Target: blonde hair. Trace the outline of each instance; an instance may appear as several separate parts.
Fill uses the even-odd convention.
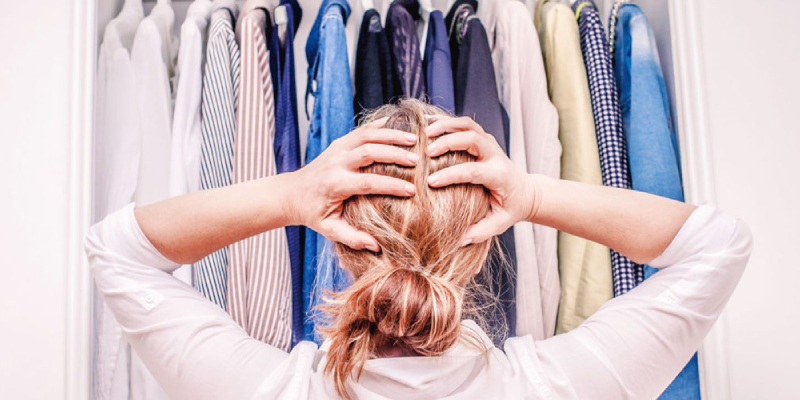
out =
[[[429,159],[424,152],[430,141],[423,131],[428,124],[426,115],[448,115],[438,108],[410,98],[395,104],[383,106],[366,117],[366,122],[389,116],[384,127],[415,133],[418,138],[416,145],[405,148],[419,155],[420,160],[414,168],[391,164],[376,164],[366,167],[363,171],[400,178],[416,185],[416,194],[408,198],[374,195],[352,197],[344,203],[342,214],[347,223],[376,237],[382,251],[354,250],[337,242],[336,249],[342,267],[352,275],[353,283],[348,289],[334,295],[318,308],[330,316],[330,321],[320,332],[331,341],[324,373],[332,375],[338,395],[349,398],[344,381],[355,371],[355,379],[359,379],[366,361],[383,348],[398,348],[407,353],[424,356],[441,355],[463,337],[483,350],[487,350],[475,332],[462,332],[462,319],[467,315],[482,322],[475,306],[475,296],[486,292],[475,283],[475,273],[485,265],[492,240],[461,247],[459,241],[466,229],[487,215],[490,203],[490,194],[483,186],[462,184],[435,189],[429,187],[426,181],[427,176],[444,168],[475,159],[466,152],[451,152]]]

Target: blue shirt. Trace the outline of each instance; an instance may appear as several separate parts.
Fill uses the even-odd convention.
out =
[[[672,125],[668,95],[662,72],[654,36],[645,15],[636,4],[624,4],[618,9],[615,32],[615,74],[619,85],[623,122],[623,131],[627,140],[632,189],[666,197],[680,201],[684,201],[678,141]],[[689,362],[659,399],[700,400],[698,361],[696,352]],[[647,279],[656,272],[655,268],[645,265],[644,274]]]
[[[345,30],[345,22],[350,12],[350,8],[347,2],[342,0],[324,0],[314,24],[310,32],[306,47],[306,57],[309,64],[306,97],[306,113],[308,113],[308,96],[313,94],[315,101],[308,134],[306,154],[306,163],[310,162],[329,146],[336,139],[343,136],[352,130],[354,126],[353,116],[354,112]],[[305,240],[303,276],[303,304],[306,314],[304,334],[306,340],[314,340],[321,344],[321,338],[316,332],[316,324],[322,316],[312,312],[325,290],[339,291],[349,286],[349,277],[339,266],[334,256],[334,249],[331,243],[321,235],[307,228]]]

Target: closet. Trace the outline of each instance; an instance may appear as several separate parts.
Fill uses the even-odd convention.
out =
[[[671,105],[673,122],[680,139],[681,156],[684,188],[687,202],[697,204],[714,200],[712,186],[713,176],[707,150],[707,137],[705,115],[705,95],[703,88],[702,52],[699,47],[697,6],[692,2],[684,2],[680,0],[641,0],[633,2],[640,6],[646,14],[655,34]],[[700,365],[701,385],[704,399],[723,399],[729,397],[725,359],[726,338],[724,329],[714,329],[710,334],[700,352]],[[295,38],[295,62],[301,149],[301,154],[305,154],[306,134],[309,122],[305,117],[303,101],[305,97],[307,62],[305,56],[305,45],[320,4],[321,0],[302,0],[303,18]],[[84,6],[96,12],[95,31],[86,34],[96,47],[89,52],[97,60],[96,48],[102,39],[102,32],[108,21],[118,14],[125,0],[86,0]],[[362,16],[370,1],[350,1],[352,11],[346,26],[348,57],[351,69],[351,79],[354,73],[356,43]],[[180,28],[191,0],[187,1],[172,0],[171,5],[175,13],[173,36],[179,37]],[[614,4],[614,0],[598,0],[597,4],[604,24],[608,23],[608,15]],[[373,0],[375,8],[385,17],[389,0]],[[445,11],[450,2],[446,0],[432,0],[432,7]],[[91,365],[84,365],[83,372],[76,376],[80,379],[91,379]],[[146,16],[156,3],[156,0],[144,0],[144,7]],[[87,296],[85,290],[91,290],[91,285],[82,284],[76,296]],[[79,316],[80,321],[92,321],[85,309]],[[91,350],[79,347],[86,342],[75,341],[76,351],[87,350],[91,355]],[[532,10],[536,1],[529,0],[525,4]],[[724,326],[725,316],[724,312],[718,324]],[[307,106],[312,109],[314,101],[311,97]],[[94,63],[86,66],[94,71]]]

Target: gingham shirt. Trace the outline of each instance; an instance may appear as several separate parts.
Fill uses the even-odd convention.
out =
[[[592,0],[575,2],[573,8],[579,15],[579,23],[581,47],[587,71],[602,173],[603,184],[607,186],[630,189],[631,185],[625,139],[622,129],[621,113],[616,83],[609,54],[608,44],[598,12]],[[618,296],[627,292],[642,281],[641,267],[612,249],[612,271],[614,283],[614,295]],[[635,274],[638,268],[639,274]]]

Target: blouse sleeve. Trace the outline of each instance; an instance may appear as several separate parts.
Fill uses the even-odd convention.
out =
[[[661,270],[626,294],[610,300],[580,326],[572,331],[538,342],[527,338],[511,346],[529,354],[544,381],[536,385],[550,394],[549,398],[655,399],[662,393],[698,349],[731,295],[743,272],[752,248],[752,236],[745,223],[708,204],[695,209],[663,253],[648,264]]]
[[[288,353],[252,338],[219,307],[205,299],[194,289],[170,275],[179,265],[166,258],[149,242],[136,221],[132,202],[93,226],[85,238],[85,248],[92,274],[101,295],[114,315],[131,346],[171,399],[250,399],[263,383],[282,381],[281,364],[290,362]]]

